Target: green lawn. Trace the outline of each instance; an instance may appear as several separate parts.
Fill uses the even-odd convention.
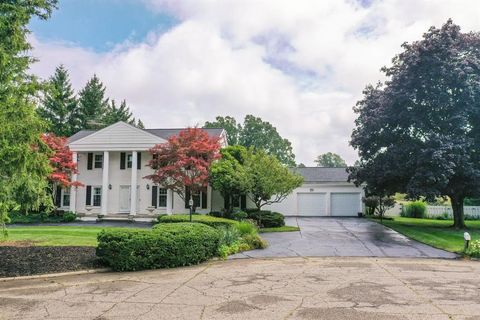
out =
[[[27,226],[21,227],[8,228],[9,235],[6,241],[10,242],[15,241],[25,241],[32,242],[36,245],[43,246],[97,246],[97,234],[104,229],[120,229],[118,228],[92,227],[85,226],[83,227],[76,227],[62,226],[58,227],[42,226]],[[2,239],[0,235],[0,240]]]
[[[445,220],[421,219],[398,217],[393,220],[384,220],[383,224],[388,227],[397,231],[413,239],[430,245],[439,248],[449,251],[459,253],[463,252],[464,242],[463,234],[466,231],[470,233],[472,240],[476,240],[480,239],[480,221],[466,221],[467,230],[456,230],[450,227],[453,225],[453,221]]]
[[[283,226],[281,227],[263,228],[262,227],[259,231],[262,233],[273,232],[286,232],[299,231],[300,229],[299,227],[295,226]]]

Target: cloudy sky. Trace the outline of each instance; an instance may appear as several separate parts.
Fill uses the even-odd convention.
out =
[[[147,127],[179,127],[200,125],[218,115],[231,115],[241,120],[246,114],[254,114],[272,123],[282,135],[293,143],[297,161],[311,166],[316,155],[330,151],[338,153],[351,165],[358,156],[348,143],[355,116],[352,109],[367,84],[382,80],[381,67],[390,63],[392,57],[401,50],[400,44],[420,39],[432,24],[438,27],[451,17],[464,31],[480,30],[480,0],[144,0],[61,0],[59,7],[50,21],[31,21],[31,41],[34,46],[33,54],[40,60],[31,69],[42,78],[50,77],[57,65],[64,64],[69,70],[74,87],[79,90],[95,72],[107,87],[107,95],[117,100],[126,99],[135,116],[140,117]]]

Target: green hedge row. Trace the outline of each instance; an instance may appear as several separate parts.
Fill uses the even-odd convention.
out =
[[[146,269],[166,268],[191,265],[200,263],[209,259],[216,255],[220,245],[221,237],[220,231],[206,225],[198,223],[176,223],[174,224],[161,224],[154,226],[152,230],[129,229],[121,230],[103,230],[98,236],[97,256],[107,265],[117,271],[130,271]]]
[[[238,222],[233,220],[206,215],[201,215],[195,214],[197,215],[192,215],[192,221],[194,222],[201,223],[215,228],[222,227],[229,228],[235,226]],[[190,218],[188,214],[187,215],[183,214],[174,214],[172,215],[164,215],[158,217],[157,222],[162,223],[176,223],[189,222]]]

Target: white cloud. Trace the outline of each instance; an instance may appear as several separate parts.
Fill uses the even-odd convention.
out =
[[[282,135],[292,141],[298,161],[312,165],[314,157],[320,153],[331,151],[339,153],[352,164],[357,154],[348,144],[355,117],[352,110],[365,85],[383,79],[379,69],[400,51],[401,42],[417,40],[432,25],[440,26],[450,17],[466,31],[480,30],[480,2],[473,0],[378,0],[366,8],[352,0],[292,1],[288,0],[143,0],[155,10],[166,10],[177,16],[182,22],[163,35],[150,35],[147,42],[135,45],[128,43],[119,46],[111,52],[101,54],[60,43],[38,42],[33,35],[34,53],[40,60],[31,70],[44,78],[51,75],[56,65],[63,63],[70,70],[74,86],[79,89],[96,72],[107,86],[109,96],[116,99],[126,99],[136,115],[142,119],[148,127],[170,127],[200,124],[219,115],[233,115],[240,120],[247,114],[254,114],[273,123]]]

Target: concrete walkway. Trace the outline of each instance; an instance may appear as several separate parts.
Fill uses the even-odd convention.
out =
[[[232,259],[239,258],[284,257],[300,256],[304,257],[325,256],[354,256],[377,257],[412,257],[435,258],[456,258],[455,254],[426,245],[410,239],[380,224],[366,219],[352,218],[291,218],[286,218],[286,225],[300,226],[301,232],[265,233],[261,236],[269,242],[269,247],[263,250],[254,250],[231,256]]]
[[[471,320],[480,319],[480,263],[470,261],[429,259],[352,258],[298,258],[248,259],[214,262],[193,267],[130,273],[103,273],[28,280],[0,281],[0,319],[118,319],[242,319],[263,319],[392,320],[406,319],[415,320]]]

